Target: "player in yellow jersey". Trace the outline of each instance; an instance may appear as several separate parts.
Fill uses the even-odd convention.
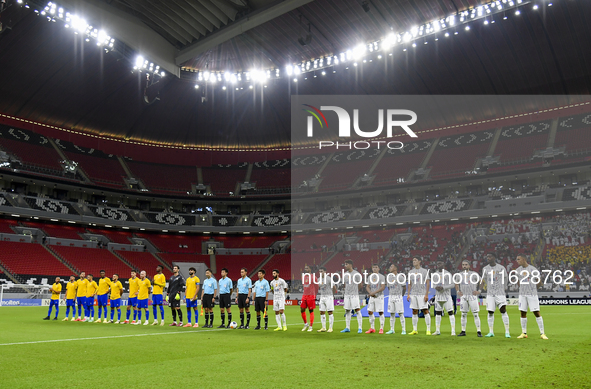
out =
[[[146,272],[141,270],[140,274],[140,278],[138,282],[139,287],[138,294],[138,320],[133,324],[138,325],[141,323],[142,309],[144,310],[146,315],[146,319],[143,325],[149,325],[149,319],[148,300],[152,287],[150,281],[146,276]]]
[[[157,306],[160,306],[161,320],[160,326],[164,326],[164,317],[163,296],[163,292],[166,285],[166,276],[162,273],[163,267],[159,264],[156,269],[156,274],[153,280],[153,287],[152,304],[154,319],[152,325],[158,325],[157,314]]]
[[[75,307],[75,303],[77,287],[78,285],[76,281],[76,277],[74,275],[70,276],[70,281],[66,285],[66,292],[65,296],[66,308],[66,317],[61,321],[68,321],[69,312],[72,307],[72,320],[74,321],[76,316]]]
[[[195,276],[196,270],[193,266],[189,270],[189,277],[186,281],[186,289],[185,293],[187,310],[188,322],[184,327],[191,327],[192,317],[192,311],[194,312],[195,320],[194,328],[198,328],[199,326],[198,322],[199,314],[197,311],[197,298],[200,285],[200,279]]]
[[[131,324],[135,324],[137,317],[138,310],[137,307],[137,299],[139,287],[139,279],[136,275],[136,271],[131,271],[131,277],[128,281],[129,287],[129,293],[127,307],[126,320],[122,324],[129,324],[131,309],[133,308],[134,313],[133,314],[133,319]]]
[[[123,289],[122,283],[118,280],[118,275],[114,273],[110,288],[110,301],[111,311],[110,322],[105,319],[105,323],[113,323],[114,314],[114,310],[117,309],[118,315],[117,322],[116,320],[115,324],[120,324],[121,315],[121,311],[120,307],[121,303],[121,296]]]
[[[60,277],[56,277],[55,282],[51,287],[50,290],[52,292],[49,309],[48,314],[49,315],[42,320],[50,320],[52,309],[55,306],[56,311],[54,320],[58,320],[57,319],[59,312],[59,301],[60,295],[62,288],[62,286],[60,282]]]
[[[87,309],[89,314],[89,318],[87,322],[94,322],[94,300],[98,289],[98,285],[93,279],[92,273],[87,276],[88,283],[87,287],[86,296]]]
[[[111,285],[111,280],[104,275],[106,274],[105,270],[100,270],[100,278],[98,284],[97,298],[98,308],[98,318],[97,323],[100,323],[102,318],[102,312],[104,309],[105,322],[108,322],[107,317],[108,295],[109,289]]]
[[[86,294],[88,282],[85,272],[81,272],[80,277],[77,281],[77,294],[78,314],[78,318],[74,321],[88,321],[88,316],[86,298]],[[81,314],[84,308],[84,320],[82,320]]]

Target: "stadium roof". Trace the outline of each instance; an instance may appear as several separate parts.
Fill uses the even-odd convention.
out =
[[[236,85],[197,83],[198,71],[244,72],[253,69],[285,69],[286,65],[337,54],[357,45],[379,40],[392,31],[406,31],[416,26],[485,3],[481,1],[417,0],[398,2],[382,0],[327,0],[243,1],[239,0],[161,1],[116,0],[112,1],[64,0],[64,7],[83,13],[88,20],[109,20],[109,34],[125,44],[107,53],[71,31],[14,3],[1,15],[4,28],[0,37],[0,112],[53,125],[121,138],[154,141],[170,144],[201,146],[283,147],[291,144],[289,116],[290,94],[301,94],[588,94],[591,89],[591,52],[585,49],[591,41],[591,30],[584,15],[591,14],[591,3],[584,1],[524,1],[518,16],[514,9],[447,30],[449,36],[435,34],[392,49],[392,56],[367,53],[366,61],[354,66],[344,64],[300,75],[297,83],[289,77],[280,77],[249,89],[248,82]],[[131,72],[135,54],[157,59],[168,75],[145,91],[145,73]],[[475,120],[474,112],[446,113],[439,123],[455,124]],[[515,106],[505,109],[508,114],[530,111],[532,107]],[[556,97],[556,106],[568,104],[568,98]]]

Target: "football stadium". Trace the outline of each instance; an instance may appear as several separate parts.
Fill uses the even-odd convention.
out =
[[[129,388],[198,386],[203,387],[383,387],[468,388],[589,387],[588,369],[591,358],[591,55],[590,0],[0,0],[0,388],[34,388],[44,385],[78,389],[98,385]]]

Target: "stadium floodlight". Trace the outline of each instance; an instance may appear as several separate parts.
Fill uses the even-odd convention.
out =
[[[136,58],[135,65],[137,68],[141,68],[142,67],[144,63],[144,59],[143,56],[139,55]]]

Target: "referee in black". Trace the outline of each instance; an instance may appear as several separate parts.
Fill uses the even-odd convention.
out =
[[[177,319],[177,312],[179,317],[179,322],[178,326],[182,326],[183,317],[182,311],[180,308],[181,294],[185,285],[185,280],[182,275],[180,275],[178,266],[173,266],[173,274],[169,280],[168,292],[167,296],[167,300],[172,311],[173,323],[169,326],[177,326],[176,317]]]

